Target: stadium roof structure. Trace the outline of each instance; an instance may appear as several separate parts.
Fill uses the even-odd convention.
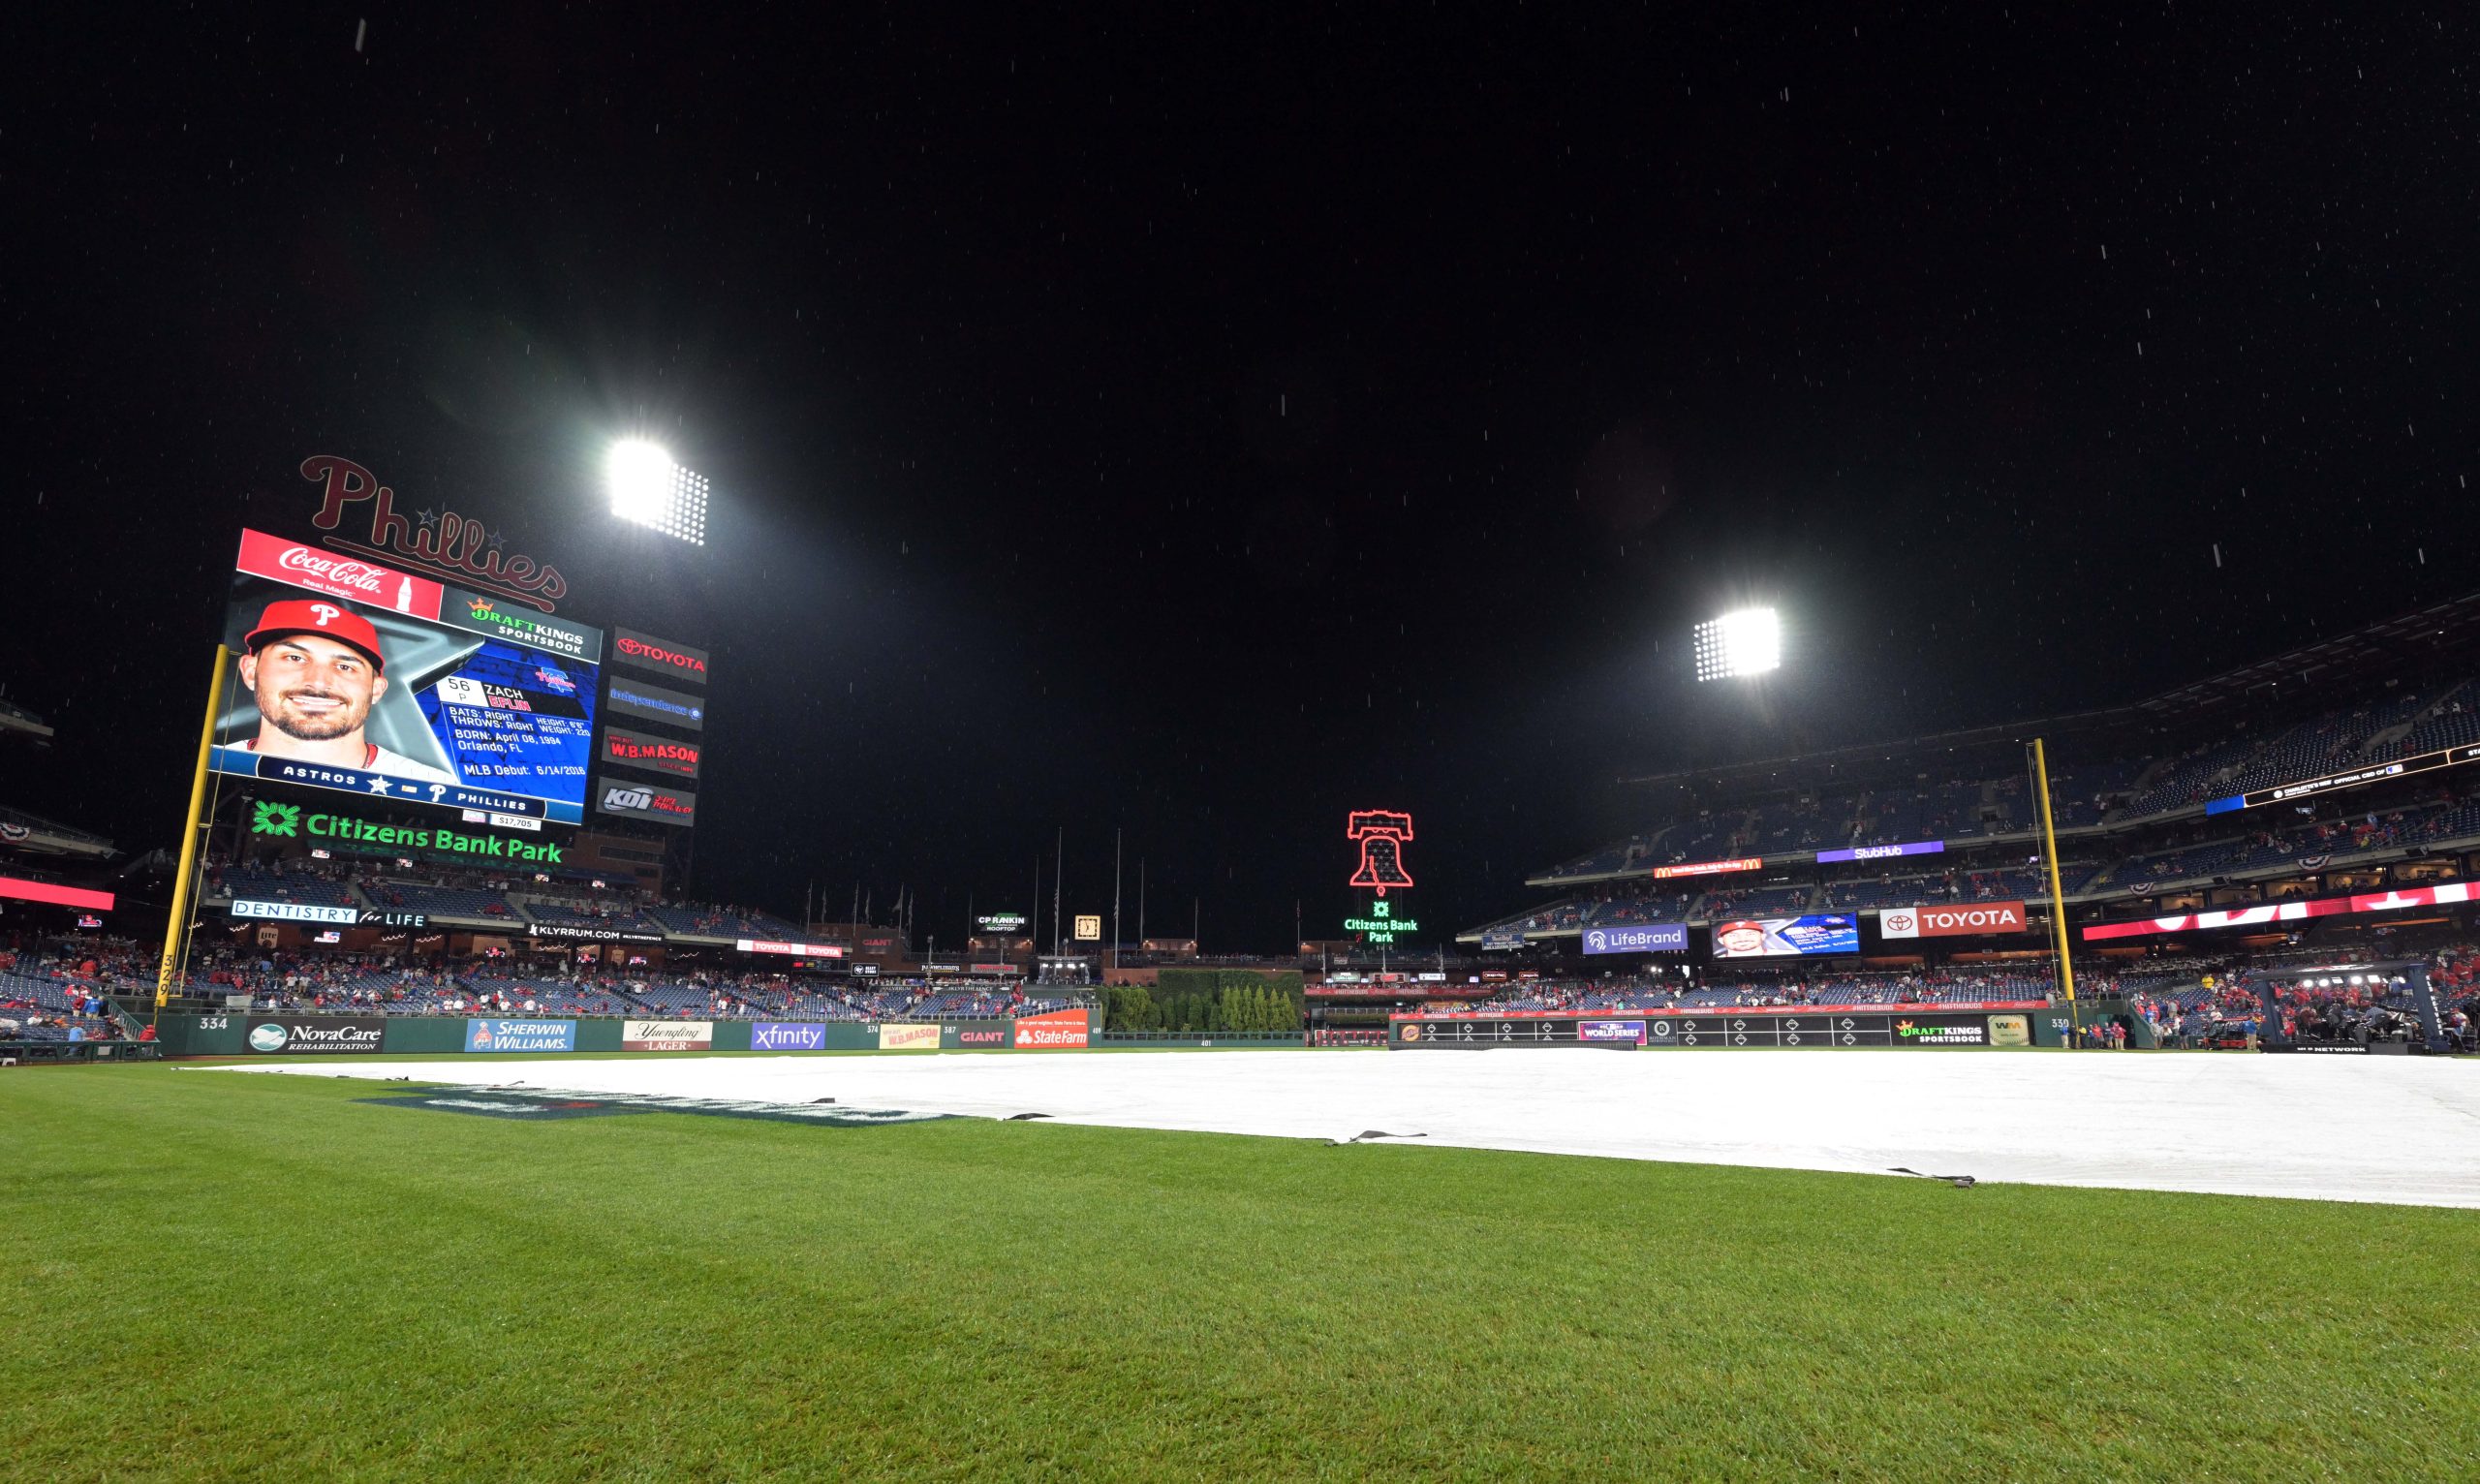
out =
[[[2278,655],[2140,701],[2132,709],[2160,717],[2210,718],[2240,702],[2260,699],[2288,686],[2302,688],[2376,679],[2407,662],[2426,665],[2480,650],[2480,592],[2474,592]]]
[[[1931,756],[2023,745],[2035,735],[2054,739],[2110,733],[2150,734],[2209,727],[2245,705],[2304,698],[2317,689],[2388,679],[2407,665],[2426,670],[2480,652],[2480,591],[2474,591],[2119,706],[1764,758],[1622,777],[1621,784],[1647,786],[1730,785],[1743,788],[1778,778],[1785,787],[1838,774],[1864,774],[1897,764],[1912,772]]]
[[[116,853],[109,838],[59,823],[37,815],[0,806],[0,849],[45,854],[76,855],[96,859],[106,859]]]
[[[0,732],[19,733],[43,742],[49,742],[54,737],[54,728],[36,714],[5,700],[0,700]]]

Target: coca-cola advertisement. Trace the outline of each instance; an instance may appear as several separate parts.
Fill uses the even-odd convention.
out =
[[[210,762],[219,772],[386,799],[577,823],[583,819],[603,640],[600,632],[324,546],[244,531],[223,639],[235,655]]]

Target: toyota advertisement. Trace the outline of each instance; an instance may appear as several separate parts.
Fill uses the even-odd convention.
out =
[[[1581,934],[1582,951],[1587,955],[1665,951],[1686,951],[1689,946],[1687,925],[1679,923],[1588,928]]]
[[[598,631],[422,577],[254,531],[243,532],[223,639],[237,656],[214,735],[210,766],[219,772],[386,799],[569,823],[581,823],[592,757],[595,700],[604,639]]]
[[[1857,954],[1860,947],[1857,918],[1849,913],[1825,913],[1784,918],[1746,919],[1717,924],[1713,931],[1713,956],[1718,959],[1814,956]]]
[[[2023,932],[2027,929],[2026,904],[2020,901],[1948,906],[1931,906],[1882,909],[1878,915],[1880,937],[1889,940],[1930,938]]]

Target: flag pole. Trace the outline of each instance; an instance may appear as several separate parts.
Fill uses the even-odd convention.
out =
[[[222,707],[227,671],[233,653],[221,643],[217,644],[208,698],[202,727],[170,908],[168,917],[150,1025],[156,1025],[169,1000],[177,965],[184,959],[192,896],[196,879],[202,820],[215,729]]]
[[[2032,757],[2040,802],[2044,852],[2049,880],[2052,931],[2058,959],[2059,976],[2069,1008],[2069,1046],[2074,1046],[2080,1030],[2076,991],[2070,953],[2070,935],[2065,915],[2043,739],[2037,737],[2032,740]]]

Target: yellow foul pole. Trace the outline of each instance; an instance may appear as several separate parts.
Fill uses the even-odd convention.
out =
[[[2043,740],[2036,737],[2032,743],[2032,756],[2040,804],[2043,847],[2049,880],[2052,931],[2059,964],[2059,976],[2070,1012],[2070,1045],[2076,1031],[2076,991],[2070,953],[2070,936],[2063,905],[2062,877],[2057,848]]]
[[[215,727],[222,707],[225,684],[233,653],[219,643],[199,744],[170,912],[168,918],[150,1025],[167,1005],[187,939],[208,774]]]

